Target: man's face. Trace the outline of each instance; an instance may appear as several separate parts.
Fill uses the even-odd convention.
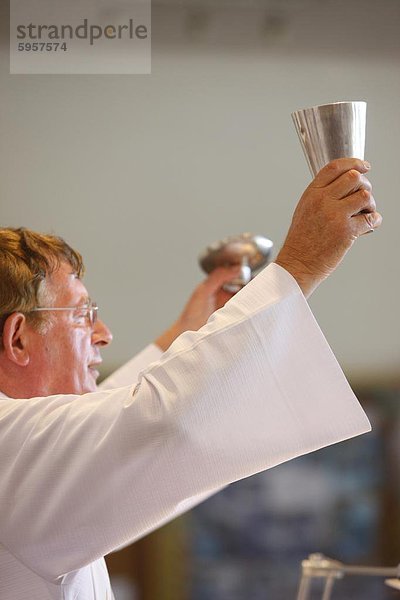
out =
[[[112,335],[108,328],[98,319],[92,327],[87,314],[82,311],[54,311],[48,313],[50,323],[44,335],[32,327],[28,328],[31,347],[30,382],[32,386],[33,395],[72,394],[81,394],[96,390],[96,380],[99,374],[97,368],[101,361],[100,347],[111,343]],[[84,306],[88,301],[88,293],[81,280],[77,278],[68,263],[64,263],[47,279],[46,287],[52,300],[46,307],[65,307]]]

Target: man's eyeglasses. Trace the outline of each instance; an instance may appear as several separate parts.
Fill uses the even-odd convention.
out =
[[[89,303],[81,306],[67,307],[36,307],[29,312],[59,311],[74,311],[77,318],[86,318],[92,327],[94,326],[97,320],[98,316],[98,311],[99,307],[93,300]]]

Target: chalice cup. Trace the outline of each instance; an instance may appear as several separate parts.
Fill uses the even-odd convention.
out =
[[[366,102],[360,101],[347,101],[321,105],[299,110],[292,113],[292,117],[311,173],[315,177],[322,167],[334,159],[349,157],[364,159],[366,127]]]

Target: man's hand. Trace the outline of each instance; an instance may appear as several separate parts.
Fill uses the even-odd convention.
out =
[[[375,202],[371,192],[372,186],[364,174],[369,171],[370,165],[362,160],[352,158],[336,159],[324,167],[305,191],[294,213],[293,219],[284,244],[275,261],[295,277],[305,296],[309,296],[318,285],[333,272],[358,237],[379,227],[383,219],[376,209]]]
[[[223,285],[240,275],[240,265],[228,268],[217,268],[201,283],[197,286],[189,299],[177,321],[156,340],[155,344],[165,351],[180,334],[188,330],[195,331],[201,328],[215,311],[223,306],[234,294],[228,292],[223,289]]]

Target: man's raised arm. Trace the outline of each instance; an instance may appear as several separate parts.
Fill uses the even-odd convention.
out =
[[[199,331],[181,334],[162,358],[143,373],[138,386],[77,396],[58,396],[26,400],[3,400],[0,441],[2,494],[0,498],[2,542],[14,556],[35,572],[52,581],[148,533],[185,509],[193,497],[322,447],[368,431],[369,423],[312,315],[303,294],[308,294],[335,268],[356,238],[381,223],[363,173],[366,168],[356,159],[344,159],[324,169],[302,197],[277,263],[269,266],[212,317]]]

